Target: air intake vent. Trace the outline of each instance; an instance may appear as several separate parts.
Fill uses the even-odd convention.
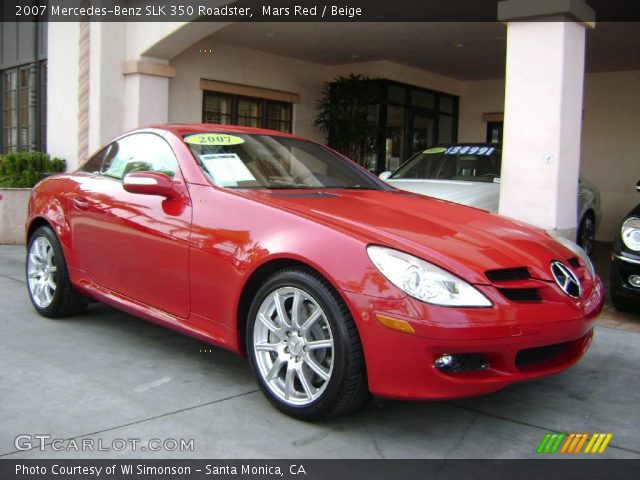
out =
[[[497,289],[508,299],[515,302],[536,302],[542,300],[538,289],[534,288],[516,288],[514,289],[502,288]]]
[[[568,348],[569,343],[560,343],[562,344],[557,344],[534,348],[526,349],[519,351],[516,356],[516,367],[523,367],[534,364],[549,361],[564,351]]]
[[[485,272],[486,276],[491,282],[495,283],[511,281],[524,280],[531,278],[528,269],[525,267],[519,267],[515,268],[503,269],[492,270]]]
[[[575,268],[579,268],[580,266],[580,264],[577,258],[576,257],[572,257],[567,260],[570,265]]]

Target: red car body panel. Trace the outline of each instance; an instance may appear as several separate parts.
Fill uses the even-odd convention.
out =
[[[365,353],[369,389],[379,396],[408,399],[451,398],[492,392],[518,381],[563,371],[578,360],[589,345],[594,320],[602,309],[604,295],[601,280],[590,276],[584,264],[573,268],[582,281],[583,295],[578,299],[569,298],[556,284],[549,270],[551,260],[566,262],[575,255],[538,229],[479,210],[400,191],[325,190],[325,196],[301,195],[295,190],[231,190],[212,186],[198,166],[181,135],[206,131],[287,135],[247,128],[212,125],[175,125],[143,130],[162,135],[172,146],[181,167],[174,180],[181,195],[174,199],[127,193],[120,182],[81,172],[47,178],[35,188],[30,202],[27,232],[45,221],[53,227],[63,247],[72,282],[82,293],[128,312],[239,353],[244,353],[241,311],[241,296],[253,274],[271,262],[286,260],[308,265],[325,277],[344,299],[357,325]],[[374,243],[406,252],[447,269],[478,288],[494,305],[489,308],[459,308],[436,306],[412,299],[382,276],[368,257],[365,248]],[[442,373],[432,365],[441,354],[476,353],[486,354],[491,367],[481,372]],[[532,367],[517,365],[516,356],[523,350],[559,344],[566,346],[562,354]],[[485,271],[525,266],[532,278],[498,285],[489,280]],[[537,288],[543,300],[536,302],[512,302],[500,292],[504,288]],[[389,329],[375,319],[378,314],[406,321],[416,333],[411,334]]]

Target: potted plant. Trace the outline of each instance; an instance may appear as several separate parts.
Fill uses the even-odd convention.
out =
[[[64,160],[57,158],[50,158],[48,154],[40,152],[14,152],[0,156],[0,244],[22,244],[25,240],[24,224],[26,220],[28,200],[33,186],[50,173],[65,171],[66,166]]]
[[[321,99],[315,104],[316,116],[314,124],[319,127],[327,135],[328,145],[348,157],[365,166],[369,156],[375,152],[377,136],[377,121],[376,114],[379,101],[379,91],[377,82],[373,79],[360,75],[351,74],[346,77],[340,76],[330,83],[326,84]]]

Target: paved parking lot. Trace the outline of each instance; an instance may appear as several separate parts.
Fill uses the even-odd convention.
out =
[[[122,457],[181,458],[536,458],[535,449],[546,432],[613,432],[614,436],[603,457],[613,458],[640,458],[640,394],[638,370],[640,363],[640,316],[619,314],[607,306],[590,350],[577,366],[557,376],[513,387],[489,396],[452,402],[414,403],[369,401],[364,408],[351,416],[326,423],[308,424],[290,419],[273,410],[257,389],[245,359],[210,347],[202,343],[99,304],[92,305],[83,316],[53,321],[38,316],[30,304],[23,277],[24,246],[0,246],[0,392],[0,456],[7,458],[117,458]],[[114,439],[140,439],[142,447],[149,439],[194,439],[193,451],[177,452],[126,451],[122,452],[17,451],[13,439],[20,434],[49,434],[55,438],[101,441],[103,446],[111,446]]]

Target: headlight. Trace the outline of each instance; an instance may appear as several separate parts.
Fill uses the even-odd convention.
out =
[[[474,307],[489,307],[493,304],[480,292],[475,288],[461,279],[434,265],[418,258],[392,249],[378,246],[368,246],[367,251],[370,258],[379,271],[392,283],[409,295],[421,301],[433,304],[447,306]]]
[[[636,251],[640,251],[640,218],[636,217],[628,217],[623,223],[621,229],[621,237],[624,244],[631,250]]]
[[[563,237],[557,235],[551,232],[547,232],[550,237],[554,240],[562,245],[571,251],[583,261],[591,277],[595,279],[596,275],[595,268],[589,256],[579,245],[574,242]]]

